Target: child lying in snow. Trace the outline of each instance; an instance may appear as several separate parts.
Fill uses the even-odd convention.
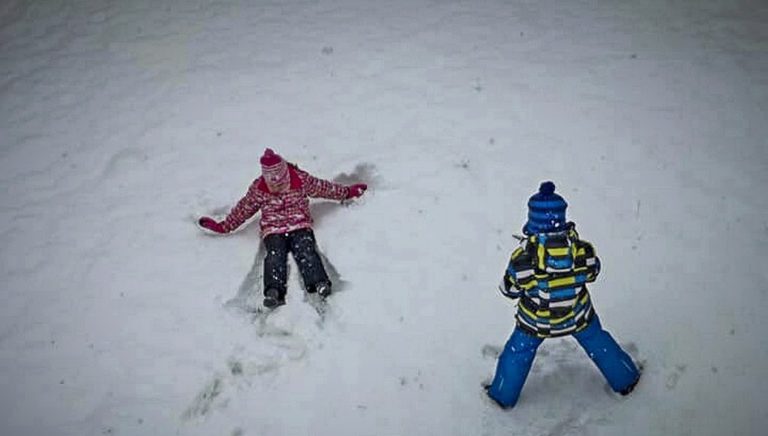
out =
[[[608,332],[603,329],[592,305],[586,284],[595,280],[600,270],[600,262],[591,244],[578,238],[574,223],[566,221],[565,213],[567,204],[563,198],[555,193],[555,185],[551,182],[541,183],[539,192],[531,197],[528,203],[528,221],[522,229],[526,237],[512,255],[500,289],[507,298],[520,299],[516,316],[517,325],[499,357],[495,376],[487,391],[488,395],[502,407],[509,408],[516,404],[539,346],[545,338],[573,335],[602,373],[614,391],[627,396],[638,382],[640,374],[632,359],[626,354]]]
[[[345,186],[317,178],[289,163],[268,148],[260,160],[263,174],[252,183],[247,193],[237,204],[223,221],[218,222],[206,216],[199,219],[199,225],[218,234],[226,234],[236,229],[261,209],[260,226],[266,250],[264,262],[264,306],[272,308],[285,304],[287,273],[287,255],[291,251],[297,264],[307,292],[312,293],[316,292],[324,298],[331,294],[331,283],[317,251],[309,207],[309,197],[316,197],[337,200],[342,200],[360,197],[368,187],[364,183]]]

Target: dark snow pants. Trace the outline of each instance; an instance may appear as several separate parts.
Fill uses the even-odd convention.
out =
[[[487,393],[502,406],[511,407],[516,404],[535,357],[537,349],[543,340],[516,328],[511,336],[498,360],[496,373],[493,381]],[[587,328],[573,335],[578,342],[598,368],[615,392],[620,392],[636,382],[640,374],[630,356],[625,352],[621,348],[611,335],[602,328],[599,319],[595,316]]]
[[[272,234],[265,237],[264,242],[266,250],[266,255],[264,261],[264,291],[271,288],[278,290],[281,298],[285,298],[287,278],[287,255],[291,252],[297,264],[307,292],[315,292],[317,285],[324,282],[330,284],[329,279],[317,250],[314,234],[311,229],[300,229],[284,234]]]

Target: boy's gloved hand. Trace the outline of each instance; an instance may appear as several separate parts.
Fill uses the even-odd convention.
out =
[[[355,184],[348,187],[349,192],[348,193],[346,198],[351,199],[359,197],[363,195],[363,194],[367,189],[367,185],[365,184]]]
[[[222,234],[226,233],[226,231],[221,224],[211,218],[207,217],[201,217],[198,222],[200,226],[213,232]]]

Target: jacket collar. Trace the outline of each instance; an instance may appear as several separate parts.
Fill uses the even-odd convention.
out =
[[[288,170],[290,179],[290,183],[289,190],[296,190],[302,188],[302,183],[296,170],[294,165],[288,164]],[[261,191],[265,193],[272,194],[280,194],[270,191],[262,175],[258,180],[257,188]]]

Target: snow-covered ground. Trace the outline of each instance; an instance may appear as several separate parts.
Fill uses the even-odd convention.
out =
[[[768,292],[768,194],[768,5],[765,1],[427,0],[372,1],[350,0],[253,1],[249,0],[5,0],[0,3],[0,429],[2,435],[521,435],[760,435],[768,425],[768,345],[764,337]],[[583,237],[595,243],[605,269],[591,292],[604,324],[646,369],[634,395],[617,399],[572,338],[546,341],[516,409],[501,412],[484,398],[480,384],[492,377],[496,354],[513,328],[514,305],[495,290],[526,214],[525,201],[545,179],[555,180]],[[254,299],[261,266],[257,225],[225,238],[208,236],[194,225],[200,214],[225,214],[259,173],[258,158],[267,145],[321,178],[366,182],[372,187],[362,199],[347,206],[318,202],[314,207],[319,244],[342,280],[324,324],[306,303],[293,267],[288,304],[263,324],[241,309]]]

